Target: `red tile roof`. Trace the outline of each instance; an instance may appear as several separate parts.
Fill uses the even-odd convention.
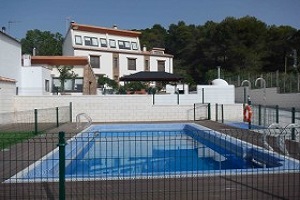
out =
[[[31,63],[34,64],[46,64],[54,66],[55,65],[87,65],[89,62],[88,57],[78,56],[32,56],[31,59]]]
[[[109,28],[94,26],[79,24],[75,23],[71,23],[71,29],[76,30],[85,31],[89,32],[100,33],[116,35],[125,36],[133,37],[137,37],[141,35],[141,32],[134,31],[122,30],[114,28]]]
[[[17,81],[14,79],[7,78],[5,77],[1,77],[0,75],[0,81],[3,82],[10,82],[14,83]]]

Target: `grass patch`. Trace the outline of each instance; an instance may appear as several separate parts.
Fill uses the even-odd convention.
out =
[[[14,144],[21,142],[30,138],[34,137],[35,135],[33,131],[25,131],[21,132],[0,132],[0,150],[7,148]]]

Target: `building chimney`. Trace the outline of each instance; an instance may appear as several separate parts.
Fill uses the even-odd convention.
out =
[[[143,45],[143,51],[146,52],[147,50],[147,49],[146,45]]]
[[[6,31],[6,27],[3,26],[2,28],[2,32],[5,33]]]
[[[220,74],[220,66],[217,66],[218,70],[218,78],[219,80],[221,75]]]
[[[33,51],[33,56],[36,56],[36,48],[34,46]]]
[[[26,67],[31,66],[31,55],[27,54],[24,54],[23,57],[23,66]]]
[[[118,29],[117,25],[113,25],[113,29]]]

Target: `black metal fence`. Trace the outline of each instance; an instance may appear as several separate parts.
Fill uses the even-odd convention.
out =
[[[15,142],[0,151],[0,199],[181,199],[300,199],[300,193],[300,146],[299,141],[300,129],[294,129],[297,140],[290,140],[291,129],[262,129],[258,131],[238,129],[224,129],[217,131],[204,129],[200,130],[189,129],[185,132],[179,131],[164,131],[124,132],[120,131],[106,132],[100,131],[83,132],[77,135],[63,132],[59,134],[45,134],[36,136],[22,142]],[[0,141],[18,140],[19,135],[12,135]]]
[[[31,133],[37,134],[49,129],[56,127],[64,123],[72,121],[72,105],[70,102],[69,106],[64,106],[51,108],[39,109],[30,110],[14,112],[0,113],[0,133],[18,133],[22,132]]]
[[[277,72],[273,72],[261,74],[243,74],[232,76],[226,77],[224,78],[228,83],[237,86],[235,87],[240,87],[243,80],[247,80],[252,84],[250,88],[258,88],[255,86],[255,82],[257,78],[261,77],[265,79],[267,88],[273,87],[277,87],[278,88],[280,93],[299,93],[300,91],[300,74],[298,73],[281,73]]]
[[[289,109],[282,109],[281,110],[279,106],[268,106],[256,105],[252,105],[253,112],[252,119],[252,124],[260,126],[267,127],[273,124],[278,124],[284,127],[285,127],[291,124],[300,124],[300,111],[293,107]]]
[[[195,103],[193,108],[194,114],[193,113],[194,119],[194,121],[203,120],[207,119],[208,120],[212,119],[211,118],[211,105],[210,103],[206,104],[199,103]]]
[[[251,125],[260,126],[258,127],[267,128],[273,125],[277,125],[281,127],[293,126],[300,123],[300,110],[293,107],[289,109],[283,109],[278,106],[251,105],[252,113],[251,121]],[[197,111],[197,103],[194,106],[194,118],[197,122],[197,118],[202,119],[205,119],[204,116],[210,116],[206,119],[211,119],[211,115],[214,115],[215,122],[216,121],[224,123],[231,122],[226,116],[231,114],[229,113],[231,109],[227,109],[232,105],[215,104],[215,110],[213,113],[211,110],[211,105],[207,103],[207,111],[201,110],[202,115],[196,116],[199,111]],[[236,118],[234,122],[243,122],[243,113],[241,113],[240,118]],[[205,107],[201,107],[201,104],[198,106],[203,109]],[[201,118],[199,116],[203,117]]]

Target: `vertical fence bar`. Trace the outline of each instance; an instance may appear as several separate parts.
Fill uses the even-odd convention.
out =
[[[153,105],[155,105],[155,94],[153,92],[153,99],[152,97],[153,101]]]
[[[196,106],[194,102],[194,121],[196,121]]]
[[[246,87],[244,87],[244,106],[246,104],[247,100],[246,91]]]
[[[59,142],[57,146],[59,147],[59,200],[65,200],[65,144],[66,146],[65,139],[65,132],[59,132]]]
[[[216,103],[215,106],[215,113],[216,121],[218,121],[218,103]]]
[[[223,124],[224,122],[224,104],[221,104],[221,118]]]
[[[258,125],[261,125],[261,105],[258,105]]]
[[[69,103],[69,108],[70,110],[69,109],[70,118],[70,122],[72,122],[72,102]]]
[[[56,127],[59,127],[59,109],[60,108],[56,107]]]
[[[204,104],[204,88],[202,88],[202,104]]]
[[[291,123],[293,123],[294,125],[295,121],[295,107],[292,107],[292,119]],[[291,131],[292,140],[295,140],[296,139],[295,134],[295,128],[292,128]]]
[[[275,106],[276,112],[276,122],[278,125],[279,121],[279,106],[277,105]]]
[[[208,103],[208,120],[211,120],[211,105],[212,104]]]
[[[177,91],[177,105],[179,105],[179,91]]]
[[[34,109],[34,133],[37,134],[38,132],[38,110],[36,109]]]

